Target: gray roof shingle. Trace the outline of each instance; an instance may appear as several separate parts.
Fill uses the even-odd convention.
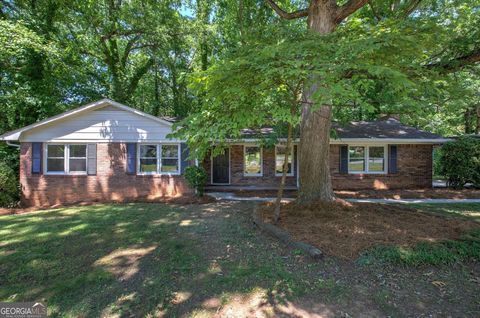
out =
[[[338,123],[333,123],[332,128],[335,130],[337,139],[356,139],[358,138],[365,139],[440,139],[438,140],[445,138],[433,133],[418,129],[414,127],[403,125],[399,120],[392,118],[373,121],[363,121],[351,122],[345,125],[342,125]],[[247,139],[252,138],[264,137],[274,133],[274,129],[272,128],[265,127],[260,129],[242,129],[242,137]]]
[[[336,123],[333,126],[337,134],[337,137],[341,139],[350,138],[369,138],[408,139],[443,139],[442,136],[413,127],[404,125],[398,120],[393,118],[389,118],[385,120],[365,121],[352,122],[343,126]]]

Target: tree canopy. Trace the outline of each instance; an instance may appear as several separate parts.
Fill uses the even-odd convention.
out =
[[[373,119],[388,114],[400,115],[407,122],[444,134],[472,133],[479,129],[480,101],[478,80],[480,55],[480,4],[478,0],[371,0],[341,22],[334,34],[322,38],[306,32],[306,25],[298,19],[282,19],[277,12],[302,14],[306,1],[221,0],[175,1],[104,0],[67,1],[59,0],[35,1],[0,1],[0,113],[0,132],[12,130],[101,97],[109,97],[157,116],[166,115],[184,118],[185,135],[202,151],[213,137],[224,139],[238,135],[240,128],[286,123],[299,123],[300,110],[291,112],[292,105],[298,105],[298,85],[313,73],[328,83],[317,91],[315,99],[332,101],[334,119],[340,121]],[[339,5],[347,5],[349,1],[337,1]]]

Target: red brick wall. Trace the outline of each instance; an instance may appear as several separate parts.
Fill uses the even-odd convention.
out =
[[[153,200],[161,198],[178,196],[191,192],[182,176],[152,176],[130,175],[126,174],[126,155],[125,144],[119,143],[97,143],[97,175],[92,176],[80,175],[39,175],[31,173],[31,143],[22,143],[20,158],[20,181],[22,188],[22,201],[25,206],[48,206],[58,204],[95,201],[116,201]]]
[[[243,153],[244,149],[244,145],[232,145],[230,148],[230,159],[231,179],[230,181],[231,185],[255,185],[269,187],[276,187],[279,183],[281,179],[281,176],[275,176],[275,147],[267,148],[263,148],[262,152],[263,160],[263,176],[244,176],[244,158]],[[297,170],[294,163],[294,176],[288,176],[286,182],[287,185],[292,186],[296,186],[296,178]],[[211,170],[211,162],[209,157],[207,155],[207,159],[204,161],[203,165],[206,170],[209,177],[208,183],[210,182]],[[294,162],[296,162],[296,145],[294,148]]]
[[[433,149],[431,145],[397,145],[397,174],[343,174],[339,173],[339,159],[340,145],[331,145],[330,150],[330,165],[333,185],[334,189],[353,189],[379,189],[428,188],[432,187],[432,151]]]
[[[332,181],[334,189],[384,189],[407,188],[429,188],[432,184],[432,145],[398,145],[397,163],[398,173],[394,174],[343,174],[339,173],[339,155],[340,145],[330,145],[330,165],[332,177]],[[230,149],[231,153],[231,185],[244,185],[277,186],[281,177],[276,177],[274,168],[275,162],[274,156],[275,152],[274,148],[263,148],[263,177],[245,177],[243,174],[243,145],[232,145]],[[287,185],[296,186],[296,181],[297,167],[295,166],[294,172],[296,176],[287,178]],[[204,165],[210,177],[211,170],[210,159],[206,159]],[[296,146],[295,148],[295,159],[296,157]]]

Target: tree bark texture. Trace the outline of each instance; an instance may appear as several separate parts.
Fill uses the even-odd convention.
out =
[[[332,114],[332,105],[316,105],[313,99],[313,96],[321,83],[321,78],[311,77],[304,85],[302,100],[302,118],[300,130],[299,159],[299,190],[298,201],[302,204],[307,204],[315,200],[326,201],[334,201],[334,195],[331,180],[329,162],[330,133]],[[328,34],[334,31],[336,26],[336,13],[337,7],[333,2],[320,0],[318,1],[312,1],[309,8],[309,13],[307,23],[310,30],[323,34]]]

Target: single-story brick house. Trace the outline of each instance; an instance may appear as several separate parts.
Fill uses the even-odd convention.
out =
[[[20,142],[20,181],[22,189],[22,200],[25,205],[41,206],[82,201],[122,201],[179,196],[192,192],[186,184],[183,174],[187,166],[196,163],[188,158],[188,149],[184,141],[167,137],[172,131],[172,121],[164,118],[158,118],[108,99],[103,99],[0,136],[0,140]],[[403,125],[394,118],[381,121],[352,123],[346,126],[335,126],[337,138],[331,140],[330,153],[332,180],[335,189],[423,188],[432,186],[432,147],[447,141],[443,137]],[[260,146],[259,141],[251,131],[245,130],[242,140],[232,141],[223,154],[213,158],[208,158],[201,163],[209,174],[209,186],[214,187],[253,187],[274,188],[278,186],[283,165],[285,146],[281,144],[269,148]],[[298,166],[297,145],[300,140],[296,139],[290,156],[287,182],[290,187],[298,186]]]
[[[383,120],[352,122],[346,125],[332,124],[336,136],[330,140],[330,166],[333,188],[337,190],[431,188],[433,171],[433,147],[449,141],[441,136],[405,125],[395,118],[388,118]],[[264,148],[259,145],[259,135],[267,135],[273,132],[272,127],[254,131],[245,128],[242,141],[232,142],[225,153],[214,158],[207,158],[203,164],[210,177],[208,189],[246,189],[250,187],[266,189],[277,189],[282,174],[285,152],[285,140],[274,147]],[[299,185],[297,146],[300,138],[295,138],[290,154],[286,186],[294,190]]]

